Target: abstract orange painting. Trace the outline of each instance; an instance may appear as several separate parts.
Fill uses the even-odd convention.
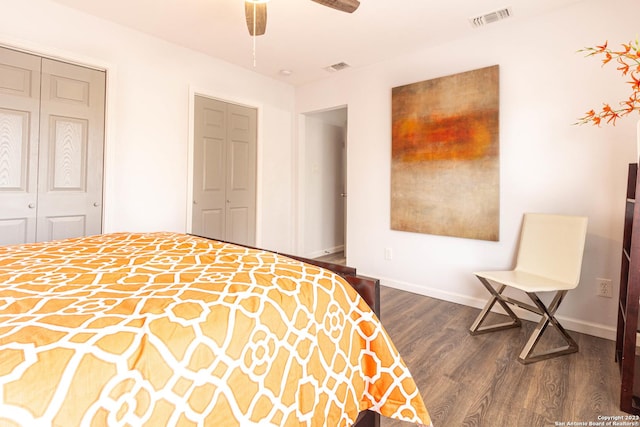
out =
[[[397,87],[392,89],[392,159],[391,182],[391,228],[396,230],[495,241],[499,240],[499,65],[484,68]]]

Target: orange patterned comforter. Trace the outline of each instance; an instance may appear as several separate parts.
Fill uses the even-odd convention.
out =
[[[129,234],[117,233],[78,239],[0,248],[0,426],[240,426],[263,425],[292,426],[350,426],[361,410],[370,408],[386,416],[429,425],[429,417],[411,375],[373,313],[348,284],[330,272],[271,253],[174,233]]]

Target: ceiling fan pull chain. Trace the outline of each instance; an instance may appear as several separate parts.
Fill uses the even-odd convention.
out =
[[[256,15],[256,4],[253,4],[253,33],[252,40],[253,48],[252,46],[253,52],[253,67],[256,68],[256,24],[257,20]]]

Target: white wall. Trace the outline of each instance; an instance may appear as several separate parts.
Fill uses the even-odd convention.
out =
[[[0,0],[0,44],[107,69],[108,99],[105,180],[105,231],[148,231],[153,230],[186,231],[190,199],[189,185],[190,161],[191,96],[197,92],[258,108],[259,156],[258,244],[277,250],[291,251],[293,238],[289,221],[292,213],[291,192],[286,190],[290,184],[292,171],[291,161],[294,91],[290,86],[192,51],[64,7],[47,0]]]
[[[637,17],[640,13],[640,3],[636,0],[585,0],[550,14],[527,20],[519,20],[515,9],[514,18],[479,29],[472,38],[462,39],[364,68],[343,71],[325,80],[299,88],[296,92],[297,113],[324,109],[337,105],[348,105],[348,185],[347,258],[361,273],[381,278],[384,284],[443,299],[480,307],[488,295],[471,272],[511,267],[522,214],[528,211],[552,212],[588,215],[590,220],[581,286],[567,297],[559,312],[564,324],[571,329],[612,338],[617,314],[615,300],[595,296],[595,277],[613,278],[616,295],[618,286],[627,164],[636,160],[635,126],[638,116],[625,118],[615,127],[572,126],[576,118],[606,102],[615,103],[628,97],[628,89],[615,67],[602,69],[598,59],[584,57],[576,50],[608,41],[612,44],[631,41],[638,35]],[[501,223],[499,243],[394,231],[390,229],[390,182],[391,88],[397,86],[488,66],[500,65]],[[385,248],[393,248],[393,260],[384,260]]]

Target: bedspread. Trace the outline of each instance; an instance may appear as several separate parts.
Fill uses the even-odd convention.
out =
[[[292,426],[351,426],[361,410],[370,408],[386,416],[426,425],[431,424],[419,391],[395,347],[369,307],[346,282],[331,272],[272,253],[175,233],[116,233],[76,239],[0,248],[0,426],[240,426],[263,425]]]

